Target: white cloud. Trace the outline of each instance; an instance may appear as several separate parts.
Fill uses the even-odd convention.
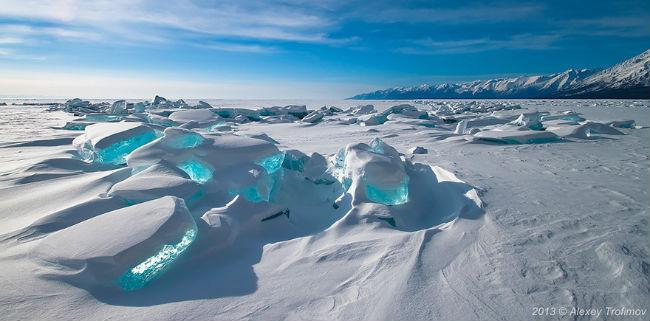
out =
[[[267,46],[252,44],[244,44],[221,42],[210,42],[212,43],[197,46],[199,47],[216,50],[223,51],[231,52],[254,53],[275,53],[282,52],[280,48],[273,46]]]
[[[48,31],[50,35],[66,37],[89,38],[79,30],[109,37],[119,37],[127,40],[147,42],[183,36],[183,32],[198,35],[244,38],[262,40],[276,40],[321,43],[330,43],[339,40],[329,37],[325,30],[334,23],[326,17],[310,13],[305,9],[285,4],[281,1],[241,1],[235,2],[221,1],[211,2],[207,5],[188,0],[174,1],[137,0],[133,1],[121,0],[110,1],[106,0],[87,1],[81,0],[51,1],[43,0],[4,0],[0,9],[0,17],[16,18],[37,20],[55,24],[60,27]]]
[[[462,5],[454,7],[438,6],[433,6],[425,7],[419,6],[397,5],[393,1],[387,2],[375,1],[352,11],[349,15],[355,17],[368,21],[380,23],[430,23],[453,24],[472,24],[490,22],[497,22],[521,20],[540,13],[545,9],[541,4],[522,3],[504,3],[500,4],[488,3],[477,3]]]
[[[524,34],[519,34],[503,39],[479,38],[455,40],[437,41],[430,38],[412,40],[412,46],[400,47],[396,51],[407,54],[419,54],[423,55],[434,54],[450,54],[473,53],[502,49],[511,50],[544,50],[553,49],[553,43],[560,39],[560,36],[555,34],[542,35]]]
[[[21,60],[23,60],[42,61],[47,59],[47,57],[43,56],[27,54],[26,54],[12,50],[14,49],[0,48],[0,59]]]

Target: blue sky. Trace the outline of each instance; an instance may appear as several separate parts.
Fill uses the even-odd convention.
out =
[[[0,0],[0,96],[113,98],[149,98],[156,93],[176,98],[344,98],[360,92],[396,86],[463,81],[512,75],[560,72],[569,68],[606,67],[650,48],[650,1],[550,1],[536,2],[514,1],[341,1],[337,0],[231,1],[186,0],[176,1],[134,0]]]

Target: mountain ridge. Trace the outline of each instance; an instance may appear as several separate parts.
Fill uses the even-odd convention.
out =
[[[458,83],[427,84],[411,87],[397,87],[356,95],[348,99],[370,100],[375,99],[530,99],[534,98],[545,99],[558,98],[595,99],[606,98],[637,99],[650,99],[650,48],[644,52],[638,55],[606,69],[569,69],[563,72],[546,75],[522,76],[507,78],[501,78]]]

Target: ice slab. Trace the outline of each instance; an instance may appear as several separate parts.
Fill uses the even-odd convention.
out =
[[[322,120],[324,116],[324,114],[320,111],[313,111],[310,113],[302,119],[303,122],[314,123],[316,123]]]
[[[408,186],[409,178],[405,171],[404,164],[396,150],[379,139],[374,139],[370,145],[362,144],[351,144],[340,150],[335,158],[334,174],[341,182],[345,188],[349,188],[350,194],[352,194],[355,202],[371,202],[389,205],[405,204],[408,200]]]
[[[284,154],[284,158],[282,163],[282,167],[291,170],[295,171],[304,172],[305,164],[309,161],[310,157],[301,152],[297,150],[286,150]]]
[[[491,130],[489,131],[482,131],[477,133],[473,136],[479,141],[491,142],[505,144],[541,144],[545,143],[556,142],[560,140],[560,137],[554,133],[550,131],[522,130]]]
[[[533,112],[529,113],[524,113],[520,114],[518,118],[507,125],[518,126],[520,130],[543,130],[544,127],[541,121],[542,114],[538,112]]]
[[[100,123],[87,126],[83,134],[74,139],[73,145],[77,150],[82,158],[87,161],[102,163],[119,164],[124,164],[126,161],[126,156],[138,148],[156,139],[157,135],[153,129],[138,122],[120,122],[118,123]]]
[[[63,127],[64,129],[71,130],[78,130],[80,131],[85,130],[86,127],[90,125],[94,124],[94,122],[78,121],[68,121]]]
[[[195,110],[184,110],[176,111],[169,115],[169,119],[175,122],[180,123],[185,123],[191,121],[195,121],[199,123],[206,123],[215,122],[222,119],[209,109],[197,109]]]
[[[162,161],[114,185],[108,193],[108,195],[121,197],[131,203],[138,203],[155,199],[165,196],[175,196],[184,199],[188,204],[200,196],[201,190],[201,186],[196,182],[190,178],[189,174],[169,163]]]
[[[43,239],[34,250],[34,256],[48,268],[52,277],[64,280],[76,285],[109,287],[118,286],[127,291],[135,290],[143,287],[159,277],[171,267],[189,247],[196,236],[197,227],[183,200],[175,197],[167,196],[158,199],[112,211],[95,217],[52,234]]]
[[[376,112],[375,107],[372,105],[362,105],[354,107],[353,107],[347,110],[346,109],[346,113],[357,116],[365,115],[369,114],[374,113]]]
[[[374,126],[383,124],[388,120],[386,116],[382,114],[367,114],[369,115],[364,115],[359,117],[356,121],[364,126]]]
[[[390,107],[382,113],[385,117],[391,114],[399,114],[405,117],[411,118],[422,119],[428,119],[429,117],[427,111],[418,110],[415,106],[408,104],[401,104],[394,106]]]
[[[110,110],[109,108],[109,113],[114,114],[121,114],[125,113],[127,108],[127,104],[125,100],[120,100],[116,101],[112,104]]]
[[[139,149],[130,155],[128,159],[128,165],[135,169],[141,169],[152,165],[162,160],[177,167],[186,173],[192,180],[205,185],[209,185],[206,190],[227,192],[233,194],[241,194],[254,201],[268,201],[276,181],[275,175],[281,175],[280,171],[285,155],[272,143],[266,140],[228,134],[217,136],[202,136],[192,131],[179,128],[167,128],[164,132],[164,136],[152,143]]]

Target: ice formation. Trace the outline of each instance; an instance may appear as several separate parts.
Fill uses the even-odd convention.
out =
[[[397,205],[406,203],[408,199],[408,188],[409,178],[405,171],[403,162],[396,151],[379,139],[375,139],[370,146],[362,143],[348,145],[337,154],[336,174],[344,186],[349,186],[350,192],[356,200],[366,200],[387,205]]]
[[[165,272],[189,247],[193,243],[196,238],[197,232],[196,228],[191,228],[186,232],[178,242],[171,244],[165,244],[161,250],[154,255],[125,272],[118,280],[119,287],[127,291],[132,291],[142,288]]]
[[[173,121],[177,123],[185,123],[191,121],[195,121],[202,124],[211,123],[215,122],[221,119],[221,118],[211,111],[207,109],[197,109],[195,110],[186,110],[176,111],[170,114],[168,118]]]
[[[124,164],[127,155],[139,147],[144,145],[152,141],[157,138],[155,131],[149,127],[141,123],[133,122],[121,122],[117,123],[100,123],[92,125],[86,127],[84,134],[74,139],[73,144],[79,153],[80,157],[88,161],[101,163],[120,164]]]
[[[182,167],[178,168],[167,162],[161,161],[130,177],[114,185],[107,194],[110,196],[117,196],[128,201],[130,203],[138,203],[155,199],[169,195],[184,199],[188,203],[190,203],[201,195],[201,186],[195,181],[202,182],[201,176],[194,171]],[[192,174],[187,173],[189,170]]]
[[[145,168],[163,160],[182,170],[193,180],[201,184],[210,185],[212,189],[222,190],[232,194],[242,194],[254,201],[269,200],[274,184],[274,175],[281,168],[285,155],[272,143],[265,140],[246,137],[229,134],[218,136],[205,137],[195,132],[186,129],[176,128],[167,128],[161,138],[131,153],[128,158],[128,165],[135,169]]]
[[[50,235],[45,238],[34,251],[35,257],[55,267],[50,273],[54,276],[64,279],[73,278],[72,283],[79,282],[95,286],[109,287],[115,284],[126,290],[139,289],[160,276],[183,254],[195,239],[197,227],[182,199],[168,196],[116,210],[97,216]],[[60,270],[74,271],[76,275],[58,274]]]

